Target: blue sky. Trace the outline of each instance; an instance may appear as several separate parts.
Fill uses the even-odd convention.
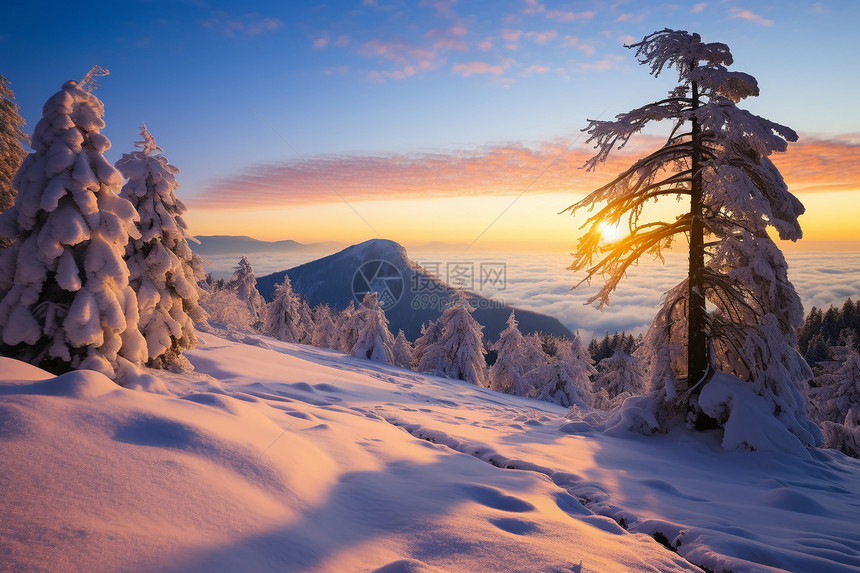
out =
[[[307,166],[312,179],[335,161],[349,166],[414,154],[412,167],[429,157],[483,156],[487,149],[546,149],[555,146],[576,148],[587,118],[610,116],[662,96],[675,79],[668,72],[655,81],[622,45],[664,26],[700,32],[705,40],[727,42],[735,57],[735,68],[758,77],[762,95],[743,106],[793,128],[807,139],[826,141],[855,153],[860,140],[860,116],[851,105],[860,89],[860,50],[854,38],[860,18],[860,1],[764,1],[654,2],[546,1],[364,0],[325,2],[237,2],[148,0],[113,2],[16,2],[5,8],[0,28],[0,72],[10,80],[30,129],[40,117],[42,103],[68,79],[80,79],[94,63],[112,70],[96,93],[105,103],[111,160],[130,149],[144,120],[172,162],[182,170],[182,193],[191,205],[204,206],[227,181],[243,194],[250,175],[266,179],[278,165]],[[268,179],[267,207],[285,209],[297,197],[309,207],[337,198],[314,199],[313,193],[279,189]],[[409,217],[414,208],[374,204],[365,209],[375,217]],[[537,177],[554,157],[550,152],[526,167]],[[358,239],[370,229],[345,210],[338,230],[352,217]],[[344,184],[343,198],[357,205],[370,199]],[[385,168],[362,184],[386,189]],[[323,239],[314,233],[285,231],[278,238]],[[471,207],[480,211],[504,206],[515,189],[507,189],[501,202]],[[260,219],[249,212],[243,223],[251,236]],[[199,214],[193,220],[207,229],[219,224]],[[551,201],[546,212],[553,215],[567,204]],[[398,190],[396,198],[408,201],[410,191]]]

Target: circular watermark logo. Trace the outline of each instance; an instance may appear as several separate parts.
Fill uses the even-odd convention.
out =
[[[380,307],[385,311],[399,303],[405,289],[404,279],[399,269],[388,261],[380,260],[374,260],[363,263],[354,273],[352,283],[352,291],[356,304],[360,304],[367,292],[377,292]]]

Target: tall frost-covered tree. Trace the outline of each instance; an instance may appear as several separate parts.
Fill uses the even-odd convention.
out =
[[[256,279],[251,264],[244,255],[239,261],[233,275],[227,286],[237,294],[239,300],[247,304],[252,317],[252,328],[259,330],[263,326],[265,318],[266,303],[262,296],[256,288]]]
[[[2,354],[36,364],[55,373],[78,368],[93,369],[115,379],[130,364],[141,364],[146,358],[146,344],[137,327],[138,318],[137,299],[128,282],[129,272],[123,257],[128,239],[141,237],[135,225],[138,215],[129,201],[117,195],[122,185],[122,176],[102,154],[110,148],[110,141],[99,132],[104,126],[104,107],[101,101],[75,81],[69,81],[43,105],[43,117],[36,126],[32,138],[33,152],[25,158],[12,183],[18,191],[14,206],[3,213],[0,230],[15,243],[0,252],[0,289],[7,291],[0,304],[0,334],[2,338]]]
[[[436,322],[441,331],[439,339],[426,346],[417,369],[422,372],[429,372],[449,378],[463,380],[483,387],[487,387],[485,352],[482,341],[483,328],[472,316],[474,310],[465,292],[457,289],[453,299]]]
[[[0,75],[0,212],[7,211],[14,203],[16,193],[12,183],[14,175],[27,155],[23,145],[30,141],[28,135],[23,131],[24,121],[19,112],[19,107],[14,100],[14,95],[9,82],[4,76]],[[0,238],[0,248],[11,244],[9,239]]]
[[[395,341],[388,327],[388,321],[378,301],[378,293],[370,291],[364,297],[351,319],[354,329],[357,333],[357,338],[350,351],[351,356],[388,364],[393,364],[393,348]]]
[[[787,150],[787,143],[798,139],[795,131],[739,108],[737,102],[760,92],[753,76],[726,69],[734,61],[726,44],[702,42],[700,35],[666,29],[651,34],[630,47],[655,77],[669,67],[678,71],[678,84],[667,97],[617,116],[614,121],[591,120],[587,129],[598,153],[585,164],[590,171],[650,123],[665,120],[672,125],[666,143],[567,210],[593,212],[586,222],[571,269],[586,272],[584,282],[601,275],[605,284],[592,299],[604,306],[630,266],[646,253],[659,257],[678,235],[686,236],[690,250],[687,278],[669,292],[644,341],[643,355],[650,371],[651,386],[658,398],[658,418],[664,426],[685,419],[701,425],[724,424],[726,419],[708,421],[697,401],[715,370],[730,373],[748,382],[757,394],[769,401],[781,422],[805,444],[819,443],[820,435],[807,417],[802,393],[811,373],[795,351],[795,327],[803,320],[801,302],[787,276],[787,263],[767,231],[772,227],[781,239],[796,240],[802,237],[798,219],[805,209],[789,191],[769,155]],[[645,204],[670,197],[685,200],[683,212],[669,222],[645,218]],[[611,243],[603,239],[602,229],[609,225],[624,228],[628,235]]]
[[[302,342],[305,337],[304,327],[300,324],[301,316],[300,311],[301,301],[299,297],[292,289],[289,277],[285,275],[283,283],[277,286],[273,300],[267,305],[263,330],[263,334],[284,341],[294,343]]]
[[[137,151],[125,154],[115,164],[127,181],[119,194],[130,201],[140,215],[138,226],[141,238],[129,240],[126,250],[126,260],[130,273],[129,283],[137,294],[140,318],[139,327],[147,342],[148,366],[185,370],[191,369],[191,364],[181,355],[184,350],[196,347],[197,341],[193,325],[205,319],[206,314],[199,304],[200,292],[197,282],[205,277],[199,256],[193,253],[188,244],[187,226],[182,216],[188,208],[174,194],[179,185],[175,177],[179,170],[169,162],[144,124],[140,130],[142,141],[136,142]]]

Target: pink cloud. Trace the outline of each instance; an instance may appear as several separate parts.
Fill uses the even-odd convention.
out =
[[[258,14],[247,14],[240,16],[231,15],[225,12],[215,12],[212,17],[202,22],[203,26],[213,30],[227,37],[232,38],[239,35],[250,36],[256,36],[276,31],[284,25],[283,21],[277,18],[271,17],[263,17]]]
[[[596,50],[594,46],[588,44],[581,41],[575,36],[566,35],[563,40],[563,46],[568,47],[572,47],[583,52],[584,53],[589,56],[594,55]]]
[[[520,38],[523,34],[522,30],[507,29],[503,29],[501,33],[502,38],[507,42],[506,47],[510,50],[516,50],[518,46],[518,42]]]
[[[540,45],[545,45],[552,40],[557,36],[557,32],[554,30],[550,30],[542,32],[530,32],[526,34],[527,38]]]
[[[327,47],[329,43],[329,36],[326,34],[324,34],[319,37],[313,42],[313,47],[317,49],[321,49]]]
[[[568,148],[569,142],[562,140],[547,143],[537,148],[509,145],[446,153],[400,154],[369,156],[324,156],[309,158],[309,162],[287,161],[252,166],[230,177],[206,184],[194,198],[188,201],[195,209],[276,206],[335,202],[341,200],[331,187],[349,201],[461,196],[466,195],[515,195],[530,187],[530,193],[559,193],[581,194],[593,190],[627,167],[635,160],[663,143],[661,137],[641,136],[623,150],[612,153],[608,161],[594,173],[579,169],[594,152],[588,145]],[[822,140],[811,138],[790,145],[788,152],[771,156],[793,193],[860,190],[860,144],[847,140]],[[476,73],[488,73],[489,65],[484,63]]]
[[[452,19],[456,17],[453,10],[453,6],[457,3],[458,0],[420,0],[422,1],[418,4],[423,7],[434,7],[438,16]]]
[[[579,12],[555,10],[548,10],[545,14],[545,18],[561,22],[572,22],[578,20],[588,20],[593,18],[597,13],[594,11],[587,11]]]
[[[699,13],[703,12],[703,11],[707,5],[706,1],[701,3],[697,3],[691,10],[692,13]]]
[[[524,70],[524,73],[528,74],[533,73],[546,73],[552,70],[548,67],[541,65],[537,64],[529,67]]]
[[[398,69],[392,70],[375,70],[367,73],[367,79],[374,82],[379,82],[389,79],[401,80],[412,76],[419,72],[425,72],[436,68],[441,62],[437,57],[436,51],[399,42],[390,42],[371,40],[363,44],[359,50],[360,54],[370,57],[378,57],[398,65]]]
[[[508,66],[508,63],[501,65],[492,65],[488,63],[479,61],[473,61],[465,63],[453,65],[453,70],[466,77],[477,74],[503,75]]]
[[[521,30],[504,29],[501,33],[503,39],[509,42],[518,42],[519,38],[523,35],[523,31]]]
[[[733,18],[739,18],[743,19],[768,27],[774,23],[773,20],[767,19],[746,9],[733,8],[731,11]]]
[[[636,15],[629,13],[625,13],[620,15],[617,19],[618,22],[631,22],[635,23],[642,22],[644,18],[643,14]]]
[[[436,29],[429,30],[425,35],[434,40],[434,49],[442,49],[449,50],[464,51],[468,49],[466,42],[461,37],[467,34],[466,28],[458,25],[446,30]]]

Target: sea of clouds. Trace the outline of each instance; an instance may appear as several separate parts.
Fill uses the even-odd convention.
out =
[[[644,333],[660,305],[663,294],[683,278],[687,263],[683,255],[671,252],[663,263],[648,260],[631,269],[612,296],[609,305],[598,311],[588,300],[599,288],[599,278],[572,290],[583,276],[566,269],[573,259],[568,253],[514,252],[498,252],[459,249],[448,251],[410,250],[409,257],[452,285],[462,280],[468,290],[513,306],[547,314],[556,318],[573,331],[579,331],[584,340],[618,331]],[[785,254],[789,265],[789,277],[800,294],[806,313],[814,306],[825,308],[831,305],[840,306],[849,296],[860,301],[860,252],[790,252]],[[331,253],[246,253],[258,277],[293,267]],[[224,254],[207,256],[207,271],[218,277],[229,277],[240,255]],[[492,272],[482,277],[482,269]],[[499,268],[504,272],[500,281]]]

